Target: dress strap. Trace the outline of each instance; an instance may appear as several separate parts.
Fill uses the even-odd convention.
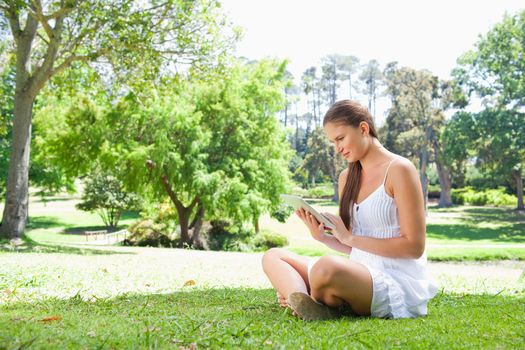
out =
[[[396,158],[395,158],[390,161],[386,170],[383,182],[383,186],[385,184],[389,169],[392,163],[396,160],[398,159]]]

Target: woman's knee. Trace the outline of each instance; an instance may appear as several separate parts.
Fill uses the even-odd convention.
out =
[[[339,269],[339,263],[335,257],[329,256],[324,256],[319,258],[311,268],[309,276],[312,289],[320,289],[324,287],[329,286],[336,276]]]
[[[277,260],[281,260],[282,256],[287,252],[284,249],[280,248],[271,248],[263,254],[262,261],[262,265],[265,272],[267,268],[271,266],[271,264],[275,262]]]

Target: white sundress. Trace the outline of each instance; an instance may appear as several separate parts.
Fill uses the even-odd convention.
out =
[[[426,254],[417,259],[397,258],[389,258],[367,252],[353,247],[349,259],[367,267],[371,275],[373,283],[373,294],[371,306],[371,316],[383,318],[409,318],[427,315],[427,303],[437,292],[437,286],[435,282],[428,274],[426,268]],[[384,239],[400,237],[400,228],[397,207],[394,199],[387,194],[384,187],[388,170],[394,159],[387,168],[383,182],[376,190],[360,203],[353,205],[353,220],[352,231],[353,235]],[[315,260],[310,262],[309,271],[313,265]]]

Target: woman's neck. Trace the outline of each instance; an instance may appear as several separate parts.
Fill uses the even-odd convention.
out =
[[[381,144],[378,139],[372,137],[372,141],[368,150],[360,161],[362,167],[364,171],[375,167],[384,163],[388,161],[392,158],[392,153],[385,149]]]

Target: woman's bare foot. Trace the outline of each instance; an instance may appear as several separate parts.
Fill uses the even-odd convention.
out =
[[[278,292],[277,291],[277,296],[279,305],[284,308],[289,308],[290,306],[287,301],[285,297],[281,294]]]

